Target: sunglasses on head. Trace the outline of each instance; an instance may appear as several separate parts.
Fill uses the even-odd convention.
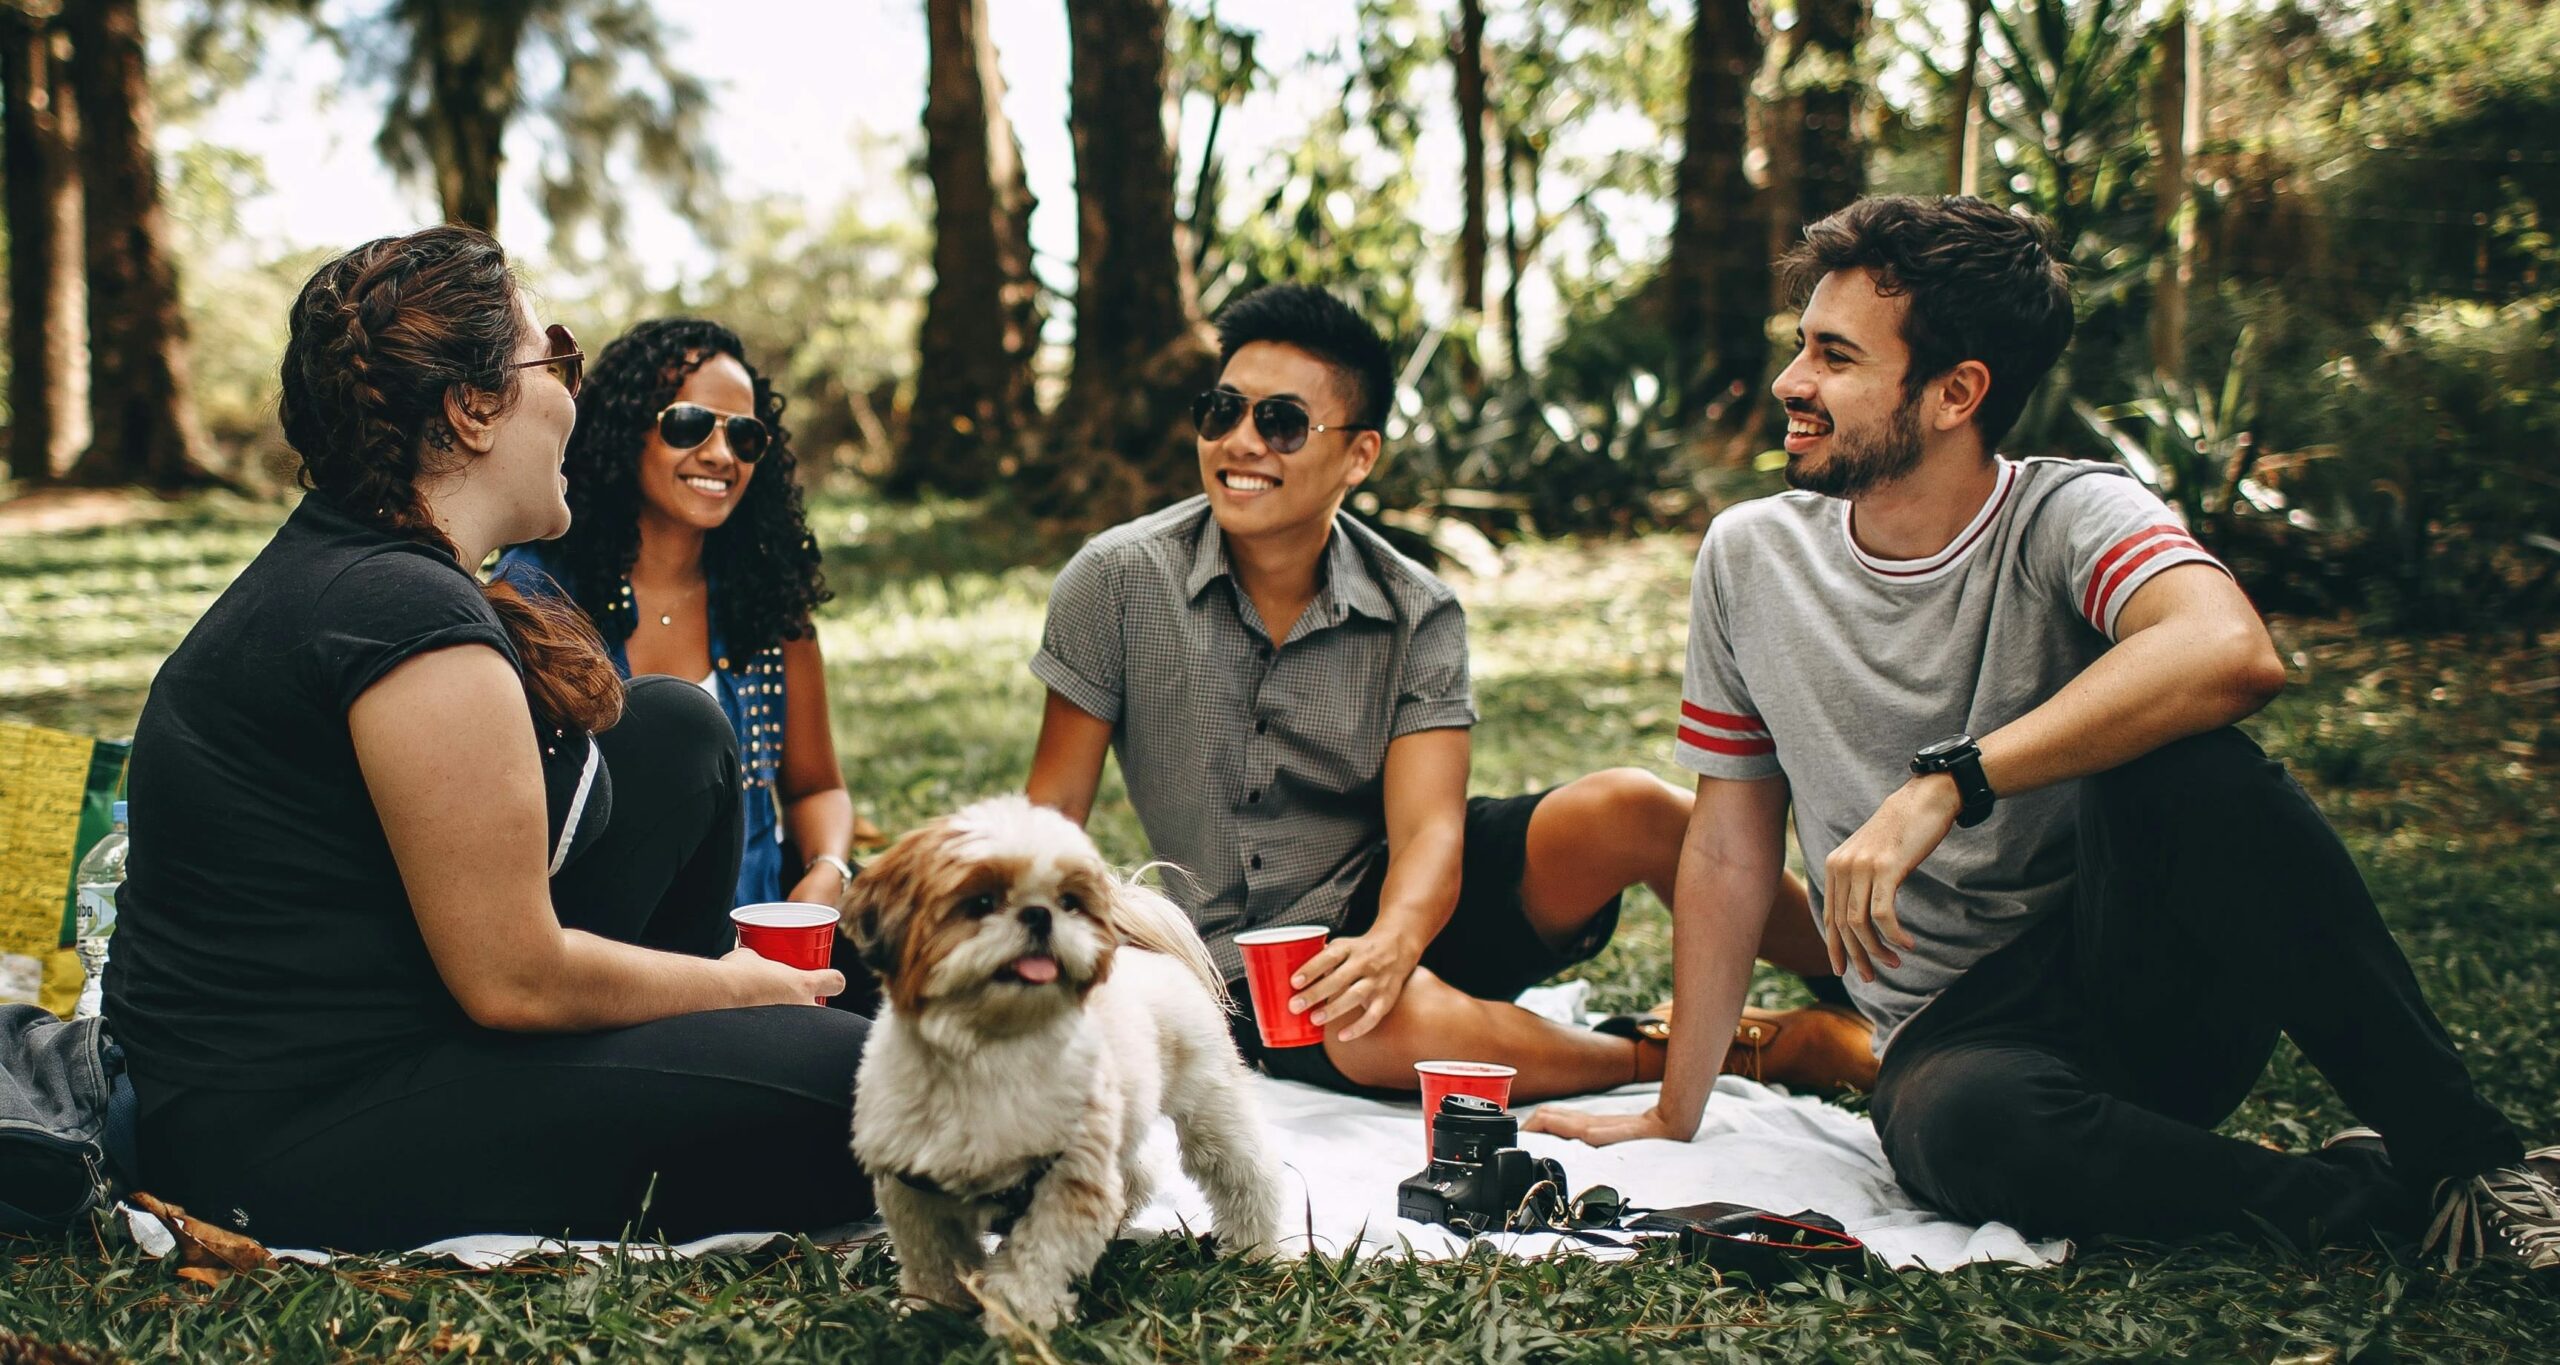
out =
[[[664,408],[657,416],[657,430],[662,441],[672,450],[690,450],[703,444],[725,420],[728,446],[735,458],[746,463],[755,463],[765,452],[769,442],[769,430],[758,418],[748,415],[726,415],[699,404],[679,402]]]
[[[554,323],[545,328],[549,352],[541,359],[511,363],[501,368],[508,370],[537,367],[547,368],[560,380],[570,397],[576,398],[582,389],[584,356],[569,329],[564,325]]]
[[[1212,389],[1195,398],[1191,413],[1200,439],[1214,441],[1222,438],[1236,429],[1249,410],[1257,433],[1273,452],[1287,456],[1302,449],[1310,435],[1332,431],[1352,432],[1380,430],[1376,426],[1361,424],[1315,425],[1307,408],[1293,399],[1271,396],[1254,401],[1231,389]]]

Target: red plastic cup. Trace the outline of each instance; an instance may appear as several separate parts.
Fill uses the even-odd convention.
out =
[[[831,967],[834,940],[841,914],[836,908],[813,903],[773,902],[741,906],[729,912],[740,944],[764,958],[807,970],[824,970]],[[825,996],[812,1003],[824,1004]]]
[[[1430,1159],[1433,1123],[1442,1099],[1451,1094],[1462,1094],[1481,1097],[1507,1109],[1516,1068],[1499,1064],[1452,1060],[1435,1060],[1415,1063],[1419,1079],[1425,1129],[1426,1165]]]
[[[1308,925],[1248,932],[1235,937],[1244,959],[1249,995],[1263,1046],[1275,1049],[1314,1045],[1323,1042],[1323,1029],[1311,1022],[1306,1012],[1291,1012],[1286,1008],[1295,991],[1290,977],[1322,949],[1330,933],[1325,926]]]

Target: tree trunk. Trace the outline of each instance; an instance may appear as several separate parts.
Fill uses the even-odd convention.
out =
[[[1522,154],[1522,138],[1515,130],[1504,130],[1501,171],[1504,212],[1505,284],[1503,294],[1503,314],[1508,372],[1514,379],[1526,372],[1525,343],[1521,293],[1530,246],[1524,242],[1519,222],[1524,199],[1533,217],[1537,212],[1536,175]]]
[[[9,247],[10,475],[24,481],[45,482],[64,469],[87,441],[85,366],[82,347],[79,179],[76,164],[76,117],[71,109],[68,62],[56,60],[56,25],[12,4],[0,4],[0,154],[6,166],[5,216]]]
[[[892,491],[973,492],[1015,471],[1022,441],[1038,424],[1033,365],[1041,326],[1039,286],[1033,273],[1029,221],[1034,201],[1026,183],[1017,140],[1002,109],[1003,86],[983,0],[927,0],[929,80],[925,117],[928,170],[935,192],[935,280],[920,331],[917,379],[903,448],[888,483]]]
[[[1196,311],[1188,263],[1177,250],[1173,155],[1164,122],[1167,0],[1069,0],[1072,132],[1076,163],[1079,222],[1076,349],[1069,385],[1049,423],[1041,475],[1026,492],[1040,515],[1092,524],[1125,518],[1198,488],[1197,461],[1188,426],[1189,400],[1215,381],[1216,350]]]
[[[1786,180],[1772,185],[1772,239],[1782,250],[1799,240],[1803,227],[1847,205],[1865,192],[1864,149],[1858,132],[1860,84],[1854,63],[1869,20],[1869,0],[1799,0],[1784,65],[1787,87],[1794,92],[1779,108],[1772,140],[1790,143],[1783,156],[1773,146],[1772,169],[1785,168]]]
[[[173,263],[169,257],[154,156],[150,93],[137,0],[83,0],[67,7],[64,19],[75,55],[71,63],[79,117],[91,366],[91,445],[72,470],[73,481],[95,484],[142,484],[166,490],[221,481],[204,464],[206,445],[193,411],[188,383],[187,334]]]
[[[2154,58],[2157,64],[2151,91],[2151,114],[2159,155],[2154,171],[2154,228],[2160,245],[2152,266],[2154,294],[2150,320],[2151,364],[2160,374],[2183,378],[2185,371],[2185,339],[2195,243],[2190,198],[2190,160],[2198,145],[2201,104],[2200,44],[2189,13],[2183,7],[2164,21]]]
[[[1677,420],[1685,428],[1726,398],[1737,383],[1753,389],[1767,360],[1766,320],[1770,291],[1768,259],[1753,215],[1762,207],[1745,170],[1748,147],[1747,108],[1750,88],[1766,52],[1751,0],[1698,0],[1693,19],[1682,150],[1675,174],[1674,218],[1664,273],[1666,331],[1670,345]]]
[[[1968,0],[1964,53],[1950,104],[1951,140],[1948,161],[1948,182],[1954,194],[1970,196],[1978,193],[1980,143],[1982,115],[1979,107],[1978,76],[1983,34],[1989,0]]]
[[[522,3],[486,3],[482,0],[423,0],[415,9],[415,41],[428,62],[428,106],[424,120],[424,136],[433,165],[441,207],[447,221],[496,232],[505,127],[522,100],[516,65],[530,7]]]
[[[1459,128],[1462,142],[1462,211],[1458,286],[1462,321],[1480,330],[1485,314],[1489,229],[1488,225],[1485,134],[1487,103],[1484,45],[1485,15],[1482,0],[1461,0],[1459,29],[1451,44]],[[1481,388],[1480,341],[1472,337],[1460,352],[1462,380],[1471,392]]]

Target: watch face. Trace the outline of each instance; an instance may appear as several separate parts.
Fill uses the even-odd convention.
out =
[[[1916,757],[1924,761],[1936,760],[1960,752],[1974,743],[1970,736],[1958,735],[1929,744],[1918,751]]]

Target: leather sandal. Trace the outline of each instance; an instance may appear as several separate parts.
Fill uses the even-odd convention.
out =
[[[1861,1015],[1826,1004],[1777,1012],[1746,1005],[1721,1072],[1808,1091],[1873,1090],[1879,1063],[1872,1050],[1872,1027]],[[1595,1031],[1649,1045],[1667,1047],[1672,1006],[1666,1001],[1645,1014],[1612,1016],[1593,1025]]]

